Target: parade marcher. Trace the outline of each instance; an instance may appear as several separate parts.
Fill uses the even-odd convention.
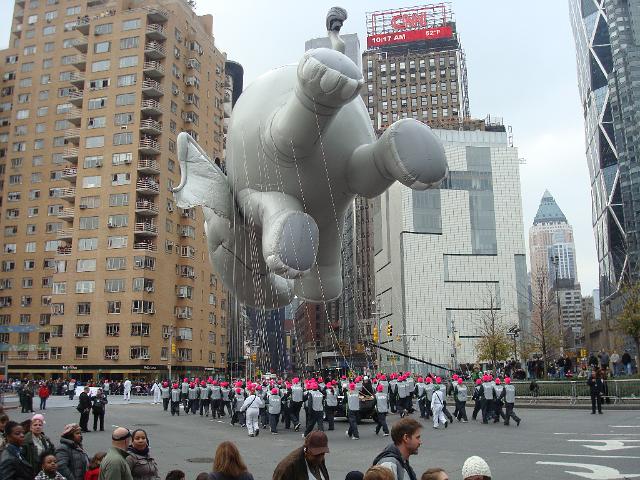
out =
[[[423,377],[418,377],[415,388],[415,393],[420,413],[420,418],[427,418],[426,409],[427,411],[426,402],[425,404],[426,396],[425,385]]]
[[[397,400],[396,389],[398,381],[395,373],[392,373],[390,377],[391,379],[389,382],[389,392],[390,408],[392,413],[397,413]]]
[[[489,419],[492,415],[493,407],[493,395],[494,397],[493,383],[490,382],[490,377],[487,375],[483,376],[481,404],[482,416],[482,420],[484,424],[487,424]]]
[[[389,393],[389,383],[386,376],[387,375],[381,374],[378,383],[379,384],[383,386],[383,392],[387,394]]]
[[[592,410],[592,414],[596,414],[596,407],[599,414],[602,414],[602,402],[604,394],[604,384],[602,380],[600,371],[592,370],[590,378],[586,381],[590,389],[590,393]]]
[[[300,380],[296,377],[297,378],[293,378],[292,383],[290,390],[290,412],[291,420],[293,424],[295,431],[298,431],[300,427],[300,421],[299,417],[301,408],[303,403],[303,389],[300,384]]]
[[[375,396],[376,424],[375,433],[377,436],[382,428],[384,437],[389,435],[389,430],[386,421],[386,417],[389,411],[389,395],[384,392],[384,386],[378,383],[377,390]]]
[[[129,445],[131,441],[131,432],[127,429],[123,427],[117,427],[112,433],[112,445],[109,449],[106,455],[101,462],[99,480],[133,480],[129,465],[126,460],[129,455],[127,451]]]
[[[282,399],[280,393],[276,387],[272,388],[268,397],[268,406],[269,424],[272,436],[278,434],[277,429],[279,419],[282,407]]]
[[[126,401],[130,401],[132,382],[127,378],[124,382],[124,390],[123,395],[124,393],[123,400]]]
[[[234,409],[231,419],[231,425],[234,425],[235,423],[239,423],[241,427],[246,427],[245,412],[241,410],[244,403],[246,397],[241,387],[236,387],[233,397]],[[243,383],[239,382],[240,386]]]
[[[256,385],[256,395],[260,397],[262,401],[263,405],[259,410],[259,422],[262,428],[266,429],[269,423],[268,412],[267,414],[268,393],[267,389],[262,386],[264,385]]]
[[[24,458],[31,466],[34,472],[39,471],[41,463],[40,460],[41,455],[46,454],[55,455],[55,447],[53,443],[43,432],[43,427],[45,423],[43,415],[37,414],[31,418],[31,426],[29,432],[26,433],[21,452]]]
[[[345,404],[347,412],[347,418],[349,423],[349,427],[346,433],[347,437],[352,439],[359,440],[358,421],[360,406],[359,392],[356,390],[356,386],[353,382],[349,384],[349,391],[345,395],[346,400]]]
[[[110,393],[110,383],[108,379],[105,379],[103,383],[103,391],[107,397]]]
[[[171,415],[173,416],[177,414],[179,417],[180,413],[179,407],[181,400],[181,390],[178,384],[174,383],[172,386],[170,401],[171,407]]]
[[[163,411],[167,412],[171,396],[171,390],[167,381],[164,381],[161,386],[160,388],[161,392],[161,396],[163,407]]]
[[[31,480],[35,477],[35,472],[21,451],[25,437],[24,428],[18,422],[9,421],[5,426],[5,439],[6,443],[5,447],[0,455],[0,478],[4,479],[19,480]]]
[[[433,428],[437,429],[442,422],[446,429],[448,425],[448,421],[442,410],[444,406],[444,392],[440,385],[436,385],[432,396],[431,407],[432,412],[433,416]]]
[[[40,384],[40,386],[38,390],[38,396],[40,400],[40,410],[46,410],[46,404],[47,400],[50,395],[50,391],[46,384],[44,382]]]
[[[496,378],[495,382],[494,391],[494,423],[499,422],[501,417],[506,422],[506,417],[502,410],[503,404],[504,388],[499,378]]]
[[[69,400],[73,400],[73,399],[75,395],[76,386],[76,382],[74,379],[70,379],[69,383],[68,384],[68,388],[67,393],[69,397]]]
[[[100,424],[100,431],[104,431],[104,418],[106,409],[106,405],[108,402],[107,396],[103,393],[102,389],[98,389],[96,395],[92,399],[93,427],[93,431],[97,431],[98,420]]]
[[[293,451],[278,463],[273,474],[272,480],[329,480],[329,476],[325,462],[325,454],[329,453],[328,442],[328,438],[324,432],[314,431],[305,437],[304,445]]]
[[[310,384],[311,389],[303,396],[307,406],[307,424],[304,435],[306,437],[313,429],[316,424],[319,431],[324,431],[323,419],[324,413],[324,397],[322,393],[318,391],[319,387],[317,383]]]
[[[209,415],[210,398],[211,392],[210,384],[208,385],[206,381],[201,381],[200,386],[199,412],[200,416],[204,414]]]
[[[474,388],[472,396],[472,400],[474,400],[474,408],[472,414],[472,419],[475,420],[477,419],[477,415],[481,410],[482,403],[481,402],[483,389],[482,386],[482,379],[476,379]]]
[[[222,411],[222,388],[216,380],[213,380],[210,385],[210,402],[212,418],[221,418],[224,414]]]
[[[419,448],[421,445],[421,437],[422,425],[414,419],[408,418],[404,418],[395,423],[391,430],[391,436],[393,443],[388,446],[379,454],[374,458],[373,465],[379,465],[388,468],[393,474],[395,480],[417,480],[416,474],[409,463],[409,457],[418,453]]]
[[[196,414],[196,409],[198,392],[193,381],[189,385],[187,397],[188,401],[188,406],[185,410],[185,414],[191,412],[191,413]]]
[[[88,423],[91,406],[92,402],[89,396],[90,387],[85,387],[83,391],[79,396],[79,402],[76,408],[80,413],[80,417],[79,424],[81,428],[82,432],[88,432]]]
[[[511,385],[511,380],[508,376],[504,380],[505,384],[503,393],[503,397],[505,402],[505,407],[506,411],[505,416],[504,425],[509,425],[509,419],[512,418],[516,421],[517,426],[520,426],[521,420],[514,412],[514,406],[516,394],[516,390],[514,385]]]
[[[458,418],[458,405],[456,401],[455,393],[455,389],[457,385],[458,378],[459,378],[457,374],[454,374],[451,379],[451,380],[447,382],[447,395],[450,395],[454,397],[454,401],[455,407],[453,414],[452,414],[454,418]],[[453,422],[452,418],[449,422]]]
[[[333,432],[334,428],[334,421],[335,415],[337,408],[338,402],[338,398],[335,381],[331,381],[326,384],[325,393],[325,417],[328,424],[328,430]]]
[[[161,403],[161,390],[159,382],[156,379],[153,384],[151,388],[151,393],[153,394],[154,398],[152,403],[155,405]]]
[[[282,421],[285,425],[285,429],[290,429],[291,421],[290,408],[290,385],[288,382],[284,382],[284,384],[280,384],[279,390],[282,401],[281,400]]]
[[[448,421],[448,423],[445,427],[449,424],[453,422],[453,418],[452,414],[448,411],[447,406],[447,390],[446,385],[442,385],[442,377],[436,377],[436,386],[439,386],[443,396],[442,401],[442,413]]]
[[[409,393],[409,387],[404,376],[401,376],[398,380],[396,386],[397,408],[399,413],[402,418],[409,413],[411,400]]]
[[[189,387],[189,383],[187,378],[184,378],[183,381],[180,386],[181,394],[181,399],[183,403],[183,409],[187,414],[188,412],[189,402],[188,395]]]
[[[159,480],[158,466],[154,458],[149,455],[149,441],[146,431],[142,429],[136,429],[131,434],[131,443],[127,449],[128,456],[126,457],[126,461],[129,467],[132,476],[134,480]]]
[[[462,378],[458,378],[457,383],[454,387],[454,398],[456,405],[456,418],[464,423],[468,421],[466,412],[467,390],[467,386],[463,382]]]
[[[252,384],[249,388],[250,395],[246,397],[240,409],[241,412],[245,412],[246,416],[246,426],[250,437],[259,436],[259,410],[264,404],[260,396],[256,394],[255,388]]]
[[[221,398],[219,414],[221,417],[225,416],[225,407],[228,415],[231,419],[232,416],[231,397],[231,390],[229,387],[229,383],[225,381],[220,383],[221,391]]]
[[[60,440],[60,444],[55,453],[59,472],[68,480],[83,480],[89,464],[89,458],[82,446],[82,430],[78,424],[67,424],[64,428]]]

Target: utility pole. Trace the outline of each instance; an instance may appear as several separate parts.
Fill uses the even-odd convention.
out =
[[[564,358],[564,334],[561,315],[560,299],[559,294],[558,281],[559,277],[558,273],[559,269],[559,255],[554,255],[552,258],[552,264],[554,265],[555,275],[555,290],[556,296],[557,312],[559,328],[560,351],[560,355]]]

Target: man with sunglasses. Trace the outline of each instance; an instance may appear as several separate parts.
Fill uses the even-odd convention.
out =
[[[125,458],[128,456],[127,449],[131,442],[131,433],[127,428],[121,427],[117,427],[112,434],[112,447],[108,450],[107,454],[103,459],[100,465],[100,471],[99,480],[133,480],[133,478],[128,464]]]

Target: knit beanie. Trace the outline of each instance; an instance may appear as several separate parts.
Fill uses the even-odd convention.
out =
[[[490,469],[488,465],[484,459],[478,456],[470,456],[464,463],[462,470],[462,478],[466,479],[473,476],[485,476],[491,479],[491,473]]]

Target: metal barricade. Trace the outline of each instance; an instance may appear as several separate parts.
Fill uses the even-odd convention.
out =
[[[568,381],[538,380],[533,384],[537,387],[532,389],[530,381],[512,382],[516,387],[516,394],[519,399],[526,400],[532,405],[542,401],[566,401],[571,405],[575,405],[580,402],[590,402],[590,390],[585,377],[580,379]],[[627,402],[640,403],[640,379],[607,379],[605,396],[612,400],[614,404]]]

